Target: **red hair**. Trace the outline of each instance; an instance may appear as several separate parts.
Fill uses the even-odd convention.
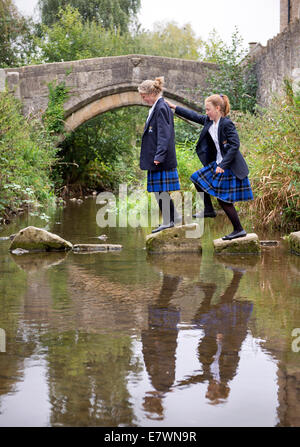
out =
[[[230,112],[230,104],[229,99],[227,95],[219,94],[214,94],[205,99],[205,103],[210,102],[215,107],[219,106],[222,114],[223,116],[227,116]]]

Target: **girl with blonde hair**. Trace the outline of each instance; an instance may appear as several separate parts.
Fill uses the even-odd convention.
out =
[[[163,223],[151,232],[155,233],[174,226],[180,219],[176,212],[174,204],[169,194],[170,191],[180,190],[180,186],[177,168],[177,162],[175,148],[175,138],[173,113],[162,97],[164,81],[164,77],[159,77],[154,80],[145,80],[139,85],[138,90],[144,103],[151,106],[145,125],[142,138],[140,158],[140,169],[148,171],[147,180],[147,191],[154,193],[163,217]]]

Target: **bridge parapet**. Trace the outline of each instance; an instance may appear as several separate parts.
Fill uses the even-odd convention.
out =
[[[55,80],[59,83],[65,81],[68,88],[70,97],[64,105],[66,122],[69,129],[74,129],[84,122],[100,113],[120,107],[131,105],[142,105],[137,89],[138,85],[145,79],[152,79],[158,76],[165,76],[165,96],[177,102],[197,110],[202,108],[204,98],[201,92],[205,88],[208,75],[217,69],[215,64],[179,59],[142,55],[127,55],[124,56],[97,58],[66,62],[53,63],[0,70],[0,89],[3,89],[4,83],[20,98],[24,105],[23,110],[25,115],[31,114],[40,116],[47,109],[49,91],[48,84]]]

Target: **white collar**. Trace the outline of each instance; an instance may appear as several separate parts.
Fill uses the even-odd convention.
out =
[[[216,127],[218,127],[220,122],[221,116],[217,122],[213,121],[213,125]]]
[[[157,103],[162,97],[161,95],[155,102],[152,106],[149,111],[148,118],[149,118],[153,110],[154,110]]]

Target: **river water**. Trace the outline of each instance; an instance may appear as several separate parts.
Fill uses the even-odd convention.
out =
[[[212,240],[225,234],[230,228],[222,215],[205,222],[202,254],[158,255],[147,256],[144,239],[151,229],[141,228],[98,228],[96,221],[97,205],[95,199],[89,198],[80,205],[70,202],[67,207],[57,209],[48,223],[35,216],[24,216],[16,219],[13,224],[0,231],[0,237],[7,236],[28,225],[43,227],[74,243],[104,243],[95,238],[107,234],[107,242],[124,246],[121,252],[81,254],[72,252],[15,256],[9,253],[9,241],[0,240],[0,364],[0,426],[70,426],[135,427],[300,426],[300,351],[300,324],[300,258],[290,253],[280,234],[259,234],[260,239],[280,239],[280,246],[264,248],[261,255],[217,256],[213,253]]]

